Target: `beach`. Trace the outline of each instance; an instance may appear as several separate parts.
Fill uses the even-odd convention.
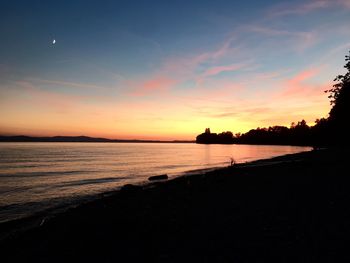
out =
[[[280,262],[330,262],[345,261],[350,258],[346,245],[350,235],[350,211],[348,203],[350,199],[347,175],[348,165],[345,151],[322,149],[236,165],[208,172],[189,175],[139,186],[127,185],[119,191],[106,194],[97,199],[60,213],[49,216],[42,214],[29,218],[5,223],[0,225],[1,262],[64,262],[70,260],[78,262],[270,262],[274,260]]]

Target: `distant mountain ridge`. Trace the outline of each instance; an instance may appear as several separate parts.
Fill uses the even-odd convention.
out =
[[[36,137],[21,135],[17,135],[19,136],[0,136],[0,142],[112,142],[116,143],[120,142],[127,142],[136,143],[138,142],[149,143],[192,143],[195,141],[175,140],[170,141],[162,140],[138,140],[134,139],[130,140],[114,139],[101,138],[97,138],[85,136],[64,136],[42,137]]]

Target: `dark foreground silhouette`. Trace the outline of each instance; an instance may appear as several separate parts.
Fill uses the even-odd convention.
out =
[[[350,199],[347,152],[331,150],[319,150],[243,165],[237,165],[205,174],[187,176],[164,182],[154,183],[147,187],[134,186],[128,185],[121,191],[71,210],[50,219],[47,215],[25,220],[0,225],[2,240],[0,244],[1,262],[65,262],[69,261],[82,262],[272,262],[347,262],[350,258],[350,254],[346,245],[350,240],[350,212],[349,203]]]

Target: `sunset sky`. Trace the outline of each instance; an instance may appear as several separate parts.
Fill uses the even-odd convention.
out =
[[[330,109],[329,100],[323,91],[331,87],[334,77],[344,72],[344,57],[350,48],[350,0],[278,1],[130,1],[0,1],[0,134],[45,136],[60,135],[81,135],[127,139],[193,139],[207,127],[216,132],[226,131],[245,132],[253,128],[274,125],[286,125],[304,119],[312,125],[316,118],[326,117]]]

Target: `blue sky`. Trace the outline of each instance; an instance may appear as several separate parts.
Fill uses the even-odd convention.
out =
[[[243,132],[259,126],[286,125],[303,117],[311,124],[316,118],[325,117],[329,110],[329,103],[322,91],[331,85],[335,75],[342,73],[345,55],[349,49],[350,0],[313,0],[307,1],[43,1],[0,1],[0,110],[7,116],[0,121],[0,132],[6,134],[52,135],[57,134],[104,136],[116,138],[166,138],[189,139],[209,126],[215,131],[229,130]]]

